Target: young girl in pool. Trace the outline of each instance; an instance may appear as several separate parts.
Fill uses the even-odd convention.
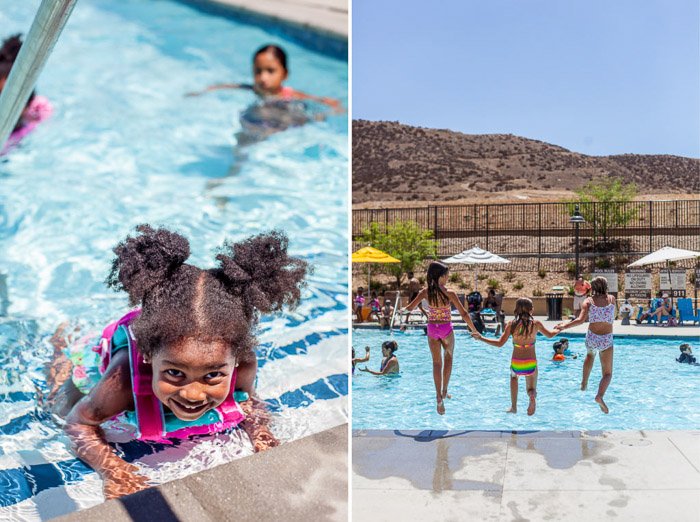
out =
[[[182,235],[141,224],[133,237],[128,237],[114,249],[116,256],[107,283],[113,289],[127,291],[131,304],[140,306],[105,328],[97,344],[75,344],[64,351],[72,364],[72,379],[66,380],[55,397],[54,411],[59,415],[67,413],[64,429],[71,440],[75,453],[103,477],[105,497],[110,498],[130,493],[147,487],[145,478],[137,474],[137,468],[118,457],[107,443],[100,425],[123,412],[135,424],[138,439],[168,443],[170,439],[222,431],[240,424],[249,435],[256,452],[278,444],[267,427],[268,418],[260,400],[256,399],[254,385],[257,366],[253,330],[259,313],[269,313],[297,303],[300,297],[300,286],[306,273],[306,262],[287,256],[287,238],[279,232],[256,236],[235,244],[226,243],[217,256],[218,266],[207,270],[185,263],[190,253],[188,241]],[[59,376],[54,373],[53,386],[61,385]]]
[[[33,90],[4,148],[0,153],[3,154],[16,145],[40,123],[46,119],[51,115],[53,109],[49,101],[44,97],[37,95]],[[21,34],[16,34],[5,39],[0,47],[0,93],[4,88],[18,54],[22,45]]]
[[[518,377],[524,375],[526,382],[526,387],[529,400],[527,414],[531,416],[535,413],[536,405],[537,364],[535,346],[536,338],[538,331],[549,338],[556,336],[558,332],[549,330],[539,321],[532,316],[533,304],[529,298],[520,298],[516,301],[515,310],[515,319],[507,324],[502,335],[498,340],[485,338],[475,330],[471,335],[476,339],[496,347],[502,347],[512,335],[513,339],[513,350],[511,360],[511,376],[510,380],[511,408],[508,413],[517,413]]]
[[[189,96],[197,96],[211,91],[225,89],[239,89],[252,90],[262,98],[275,98],[287,100],[310,100],[322,103],[336,109],[340,109],[340,102],[332,98],[316,96],[299,91],[283,84],[289,74],[287,63],[287,55],[283,49],[275,45],[268,44],[258,49],[253,57],[253,84],[233,83],[225,83],[212,85],[203,91],[188,93]]]
[[[426,312],[428,322],[427,331],[428,343],[431,353],[433,364],[433,375],[436,393],[437,411],[441,416],[445,413],[444,398],[452,398],[448,393],[448,386],[452,368],[454,345],[454,334],[451,319],[451,306],[455,306],[461,316],[471,330],[475,331],[474,325],[470,317],[453,291],[448,291],[445,287],[448,276],[449,268],[441,262],[431,262],[428,268],[427,275],[427,288],[421,289],[413,300],[401,313],[406,313],[411,311],[419,305],[423,299],[427,299],[428,305]]]
[[[395,353],[398,348],[398,343],[393,340],[383,342],[381,348],[383,357],[380,366],[380,370],[377,372],[368,369],[366,365],[364,368],[360,368],[361,371],[376,375],[399,374],[399,361],[395,354]]]

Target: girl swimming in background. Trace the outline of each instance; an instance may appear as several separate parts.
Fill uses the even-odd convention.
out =
[[[428,320],[427,335],[433,363],[433,375],[436,392],[437,412],[442,416],[445,412],[444,399],[452,397],[448,394],[448,386],[452,369],[454,345],[454,334],[451,319],[451,306],[455,306],[461,316],[471,330],[475,331],[474,325],[470,317],[453,291],[448,291],[445,287],[448,276],[449,268],[441,262],[433,262],[428,266],[427,277],[427,288],[421,289],[413,300],[401,313],[406,313],[411,311],[419,305],[423,299],[427,299],[428,306],[426,312]]]
[[[524,375],[526,382],[526,388],[529,399],[527,413],[530,417],[536,410],[536,402],[537,366],[535,344],[538,331],[549,338],[556,336],[558,332],[549,330],[539,321],[532,316],[533,304],[529,298],[519,298],[516,302],[514,316],[514,320],[507,323],[503,333],[499,339],[487,339],[474,330],[472,337],[493,346],[500,347],[506,343],[509,337],[513,337],[513,350],[511,358],[511,375],[510,382],[511,408],[507,413],[517,413],[518,377]]]
[[[588,321],[589,324],[585,340],[587,352],[583,367],[581,386],[582,392],[587,389],[588,380],[592,369],[596,353],[600,356],[602,375],[597,394],[595,400],[606,415],[610,411],[603,398],[612,378],[613,356],[613,323],[615,315],[616,300],[614,296],[608,294],[608,287],[607,280],[603,277],[596,277],[591,282],[591,288],[593,295],[583,302],[579,316],[574,320],[557,325],[554,329],[559,332]]]
[[[225,83],[212,85],[203,91],[188,93],[188,96],[197,96],[210,91],[225,89],[237,89],[252,90],[261,98],[261,102],[250,107],[241,114],[241,123],[245,132],[244,136],[239,136],[239,144],[252,141],[257,141],[271,134],[293,127],[303,125],[312,119],[305,106],[292,102],[308,100],[318,102],[328,106],[338,113],[343,112],[339,100],[327,97],[319,97],[296,90],[283,84],[289,74],[286,51],[275,45],[265,45],[256,51],[253,57],[253,84],[237,83]],[[313,119],[323,119],[322,115],[317,115]]]
[[[53,109],[49,101],[45,97],[39,96],[32,92],[12,132],[0,154],[4,154],[10,149],[15,146],[28,134],[35,129],[37,125],[46,119],[51,115]],[[4,88],[18,54],[22,45],[21,35],[17,34],[7,38],[2,43],[0,50],[0,93]]]
[[[61,342],[55,342],[58,359],[49,378],[53,391],[54,412],[60,416],[66,415],[64,428],[78,457],[98,472],[103,478],[105,497],[112,498],[147,488],[146,478],[137,473],[137,468],[118,457],[107,443],[100,425],[119,414],[135,425],[138,439],[169,443],[169,439],[218,432],[241,424],[251,439],[256,452],[278,445],[267,426],[269,418],[262,402],[256,398],[254,386],[257,366],[253,330],[259,314],[281,310],[284,305],[294,306],[300,299],[300,286],[308,269],[305,261],[287,256],[287,238],[279,232],[256,236],[235,244],[226,243],[217,256],[218,266],[207,270],[185,263],[190,253],[189,242],[182,235],[141,224],[134,237],[128,237],[113,249],[116,255],[107,283],[110,288],[127,291],[131,304],[140,306],[106,327],[96,344],[85,340],[67,347]]]
[[[398,348],[398,343],[393,340],[383,342],[381,347],[383,358],[380,365],[380,371],[376,372],[369,369],[365,366],[364,368],[360,368],[360,371],[366,372],[375,375],[380,375],[395,374],[399,373],[399,361],[395,354],[395,353]]]

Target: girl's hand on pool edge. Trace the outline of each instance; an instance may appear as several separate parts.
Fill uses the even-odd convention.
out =
[[[148,479],[138,473],[138,468],[131,464],[124,462],[124,464],[113,467],[103,473],[103,492],[106,500],[117,498],[149,488]]]

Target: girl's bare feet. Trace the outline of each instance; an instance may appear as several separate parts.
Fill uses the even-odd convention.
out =
[[[588,386],[584,383],[582,383],[580,388],[582,392],[583,391],[586,391],[587,387]]]
[[[530,416],[534,415],[536,408],[536,393],[535,391],[531,391],[530,393],[529,391],[529,403],[527,411],[528,416]]]
[[[445,408],[444,403],[442,398],[439,398],[437,402],[437,413],[441,415],[444,415],[445,413]]]
[[[508,410],[507,409],[506,413],[510,413],[515,414],[517,413],[517,407],[513,406]]]
[[[442,398],[445,399],[450,399],[452,398],[451,394],[448,393],[447,390],[443,390],[442,394]]]
[[[607,406],[603,400],[602,396],[597,396],[596,395],[595,400],[599,405],[604,414],[608,414],[609,410]]]

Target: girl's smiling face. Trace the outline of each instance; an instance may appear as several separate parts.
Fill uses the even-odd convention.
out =
[[[254,58],[253,69],[255,89],[259,94],[268,95],[275,95],[279,93],[282,87],[282,84],[287,77],[287,71],[277,57],[272,52],[268,51],[259,54]]]
[[[173,345],[165,347],[157,352],[151,360],[153,371],[153,391],[157,398],[180,419],[186,421],[196,420],[206,412],[220,405],[230,394],[232,377],[236,366],[236,362],[229,346],[221,342],[205,342],[191,338],[186,338]]]

